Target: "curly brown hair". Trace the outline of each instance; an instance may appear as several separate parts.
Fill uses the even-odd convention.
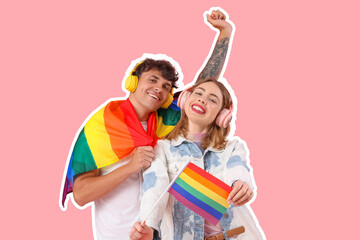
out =
[[[155,70],[159,71],[162,75],[162,77],[172,82],[172,86],[173,88],[177,88],[177,87],[176,83],[179,78],[178,73],[175,68],[169,61],[163,60],[157,60],[149,58],[146,58],[145,60],[138,65],[132,75],[136,76],[140,79],[141,75],[145,72],[147,72],[151,70]]]

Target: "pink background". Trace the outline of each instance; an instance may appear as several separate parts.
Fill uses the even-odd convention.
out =
[[[272,240],[305,239],[359,239],[358,227],[360,211],[359,206],[359,121],[360,39],[359,32],[360,18],[358,1],[303,1],[274,0],[270,1],[129,1],[125,3],[118,1],[35,1],[1,1],[0,6],[0,51],[1,107],[2,196],[1,201],[2,239],[22,239],[36,237],[40,239],[92,239],[91,216],[90,209],[78,210],[70,203],[67,212],[61,212],[58,204],[60,188],[67,155],[76,132],[87,116],[108,98],[126,95],[121,89],[121,81],[131,61],[146,53],[164,53],[178,61],[182,68],[186,83],[190,82],[207,56],[215,34],[203,21],[202,14],[212,6],[220,6],[227,11],[236,28],[230,59],[224,76],[233,87],[238,99],[237,134],[247,142],[259,194],[252,207],[268,239]]]

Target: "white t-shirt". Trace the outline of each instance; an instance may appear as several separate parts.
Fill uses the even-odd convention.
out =
[[[141,172],[129,176],[123,183],[122,183],[101,199],[94,201],[95,207],[93,211],[97,240],[111,240],[128,239],[128,235],[134,223],[139,220],[139,216],[141,192],[141,186],[143,181]],[[128,156],[123,159],[123,160],[102,168],[101,167],[100,175],[105,175],[111,172],[127,163],[132,159]],[[141,122],[146,132],[147,122]]]

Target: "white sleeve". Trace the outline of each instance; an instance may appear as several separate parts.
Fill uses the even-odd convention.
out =
[[[143,172],[143,179],[144,181],[142,187],[142,196],[140,208],[140,219],[143,220],[147,216],[149,212],[160,197],[169,184],[169,179],[166,161],[166,155],[163,148],[167,146],[160,140],[154,149],[155,158],[150,167]],[[160,230],[160,223],[163,215],[165,211],[169,195],[167,191],[146,219],[146,225],[155,229],[158,231]]]
[[[224,169],[224,178],[226,183],[231,186],[236,180],[241,180],[246,182],[255,192],[256,188],[253,176],[253,171],[251,167],[248,162],[249,162],[249,154],[247,150],[246,143],[240,141],[236,139],[228,146],[232,148],[232,150],[227,157],[226,155],[226,161]]]

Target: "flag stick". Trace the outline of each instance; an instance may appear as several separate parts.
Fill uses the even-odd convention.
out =
[[[166,188],[157,201],[152,207],[148,213],[142,221],[141,224],[141,226],[143,226],[147,218],[151,213],[164,195],[171,187],[176,180],[183,171],[188,165],[190,162],[190,160],[188,160],[188,161],[185,165],[181,170],[171,182],[167,188]]]

